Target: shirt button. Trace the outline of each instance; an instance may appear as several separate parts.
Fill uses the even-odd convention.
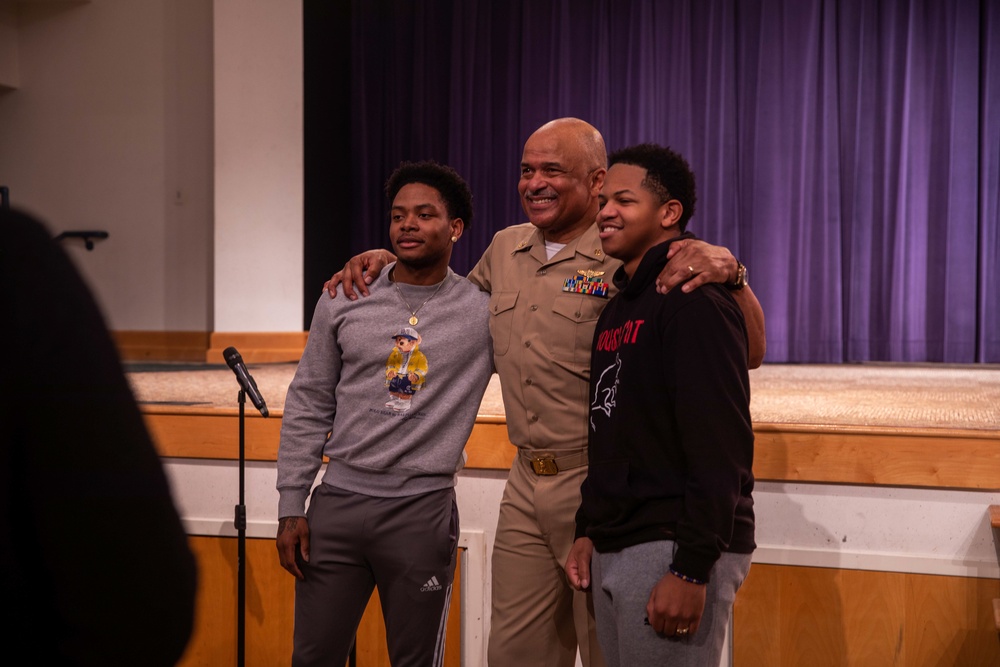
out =
[[[530,348],[531,344],[531,342],[529,341],[525,341],[524,345],[526,348]]]
[[[531,307],[530,305],[530,310],[533,311],[537,311],[538,308],[537,305],[532,305]]]
[[[525,380],[525,384],[529,386],[532,385],[532,381],[530,378]]]
[[[533,415],[530,417],[530,421],[532,422],[536,422],[538,421],[538,417],[537,415]]]
[[[537,275],[545,275],[547,274],[547,270],[545,269],[540,269],[539,271],[538,269]]]
[[[579,317],[581,316],[581,312],[577,311],[576,313],[575,311],[575,317]]]

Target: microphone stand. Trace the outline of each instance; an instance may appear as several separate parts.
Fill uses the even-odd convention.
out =
[[[237,590],[237,667],[245,667],[245,600],[246,578],[246,517],[245,494],[245,411],[246,393],[242,388],[238,394],[239,412],[239,498],[235,510],[234,522],[238,537]]]
[[[240,385],[240,391],[238,395],[239,413],[239,501],[235,508],[234,524],[238,537],[237,590],[237,667],[245,667],[245,647],[246,569],[246,535],[247,515],[245,503],[245,406],[247,394],[249,394],[255,406],[264,417],[268,417],[268,411],[253,379],[246,368],[242,359],[235,347],[230,346],[222,352],[227,364],[236,375]]]

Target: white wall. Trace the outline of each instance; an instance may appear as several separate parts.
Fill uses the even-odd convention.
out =
[[[198,149],[210,135],[210,86],[194,69],[210,72],[211,21],[204,2],[196,0],[96,0],[90,3],[17,3],[18,89],[0,94],[0,181],[11,188],[11,202],[42,217],[54,232],[72,229],[103,229],[112,236],[89,253],[78,244],[65,244],[94,290],[113,329],[205,329],[209,313],[206,289],[211,250],[205,246],[210,228],[208,164],[211,152]],[[180,188],[188,192],[186,206],[176,206],[173,195]],[[183,261],[178,258],[177,247],[186,246]]]
[[[303,156],[302,141],[302,3],[285,0],[215,0],[215,189],[215,332],[302,331]]]
[[[107,229],[111,237],[89,253],[80,245],[65,245],[94,291],[113,330],[301,331],[302,157],[302,10],[296,0],[105,0],[78,2],[0,0],[0,84],[16,84],[14,90],[0,86],[0,185],[10,186],[12,204],[44,218],[53,232],[74,229]],[[255,268],[256,283],[251,283],[247,265]]]

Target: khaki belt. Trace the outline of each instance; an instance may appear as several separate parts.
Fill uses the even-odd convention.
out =
[[[526,450],[521,450],[520,455],[530,462],[532,469],[537,475],[544,476],[555,475],[562,471],[578,468],[588,464],[588,451],[584,450],[560,456],[544,455],[539,455]]]

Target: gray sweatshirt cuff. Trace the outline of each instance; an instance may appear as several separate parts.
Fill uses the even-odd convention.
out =
[[[278,519],[293,516],[306,516],[305,509],[306,500],[309,495],[309,489],[284,489],[279,491]]]

